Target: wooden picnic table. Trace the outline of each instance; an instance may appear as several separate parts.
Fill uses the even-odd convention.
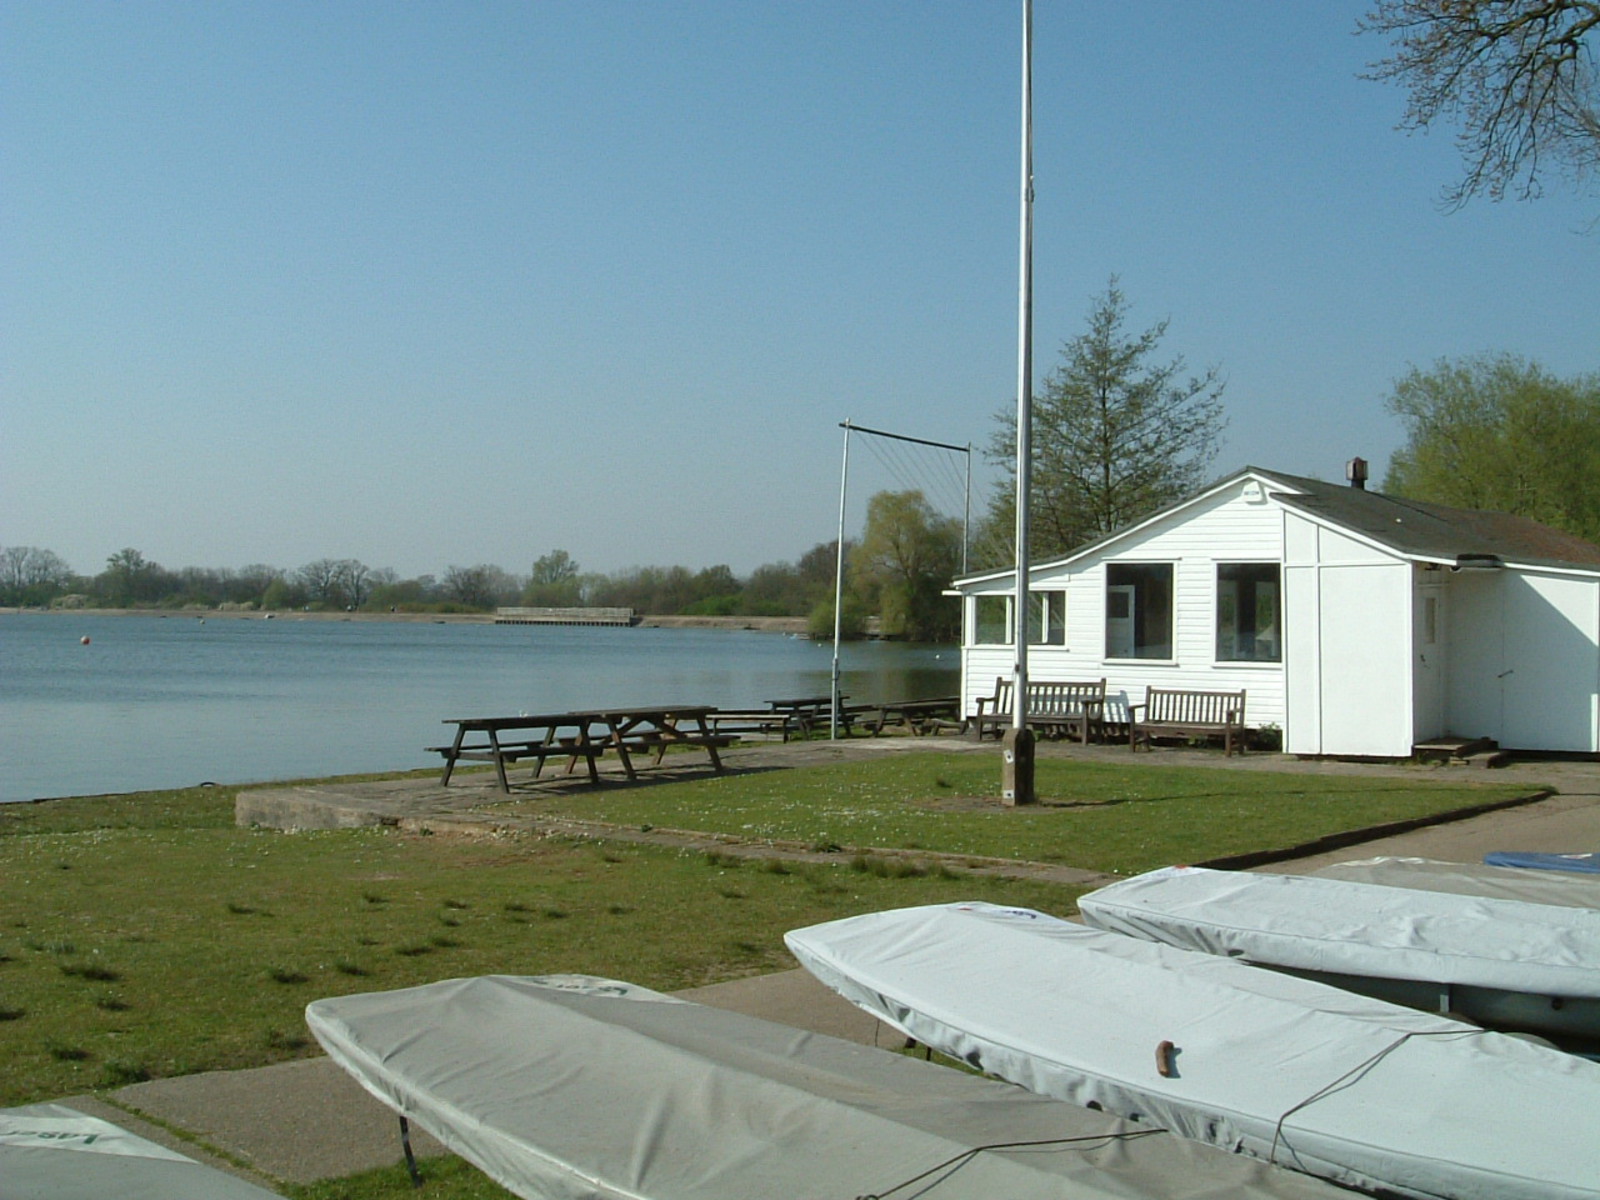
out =
[[[637,778],[632,752],[649,751],[658,765],[670,747],[679,745],[705,749],[716,771],[724,770],[718,750],[732,744],[735,738],[712,731],[706,720],[715,709],[709,706],[668,705],[642,708],[621,708],[534,715],[448,719],[443,723],[457,727],[451,745],[428,748],[445,759],[440,786],[447,786],[458,761],[485,761],[494,763],[500,791],[510,792],[505,766],[527,759],[535,760],[534,778],[538,778],[547,758],[567,758],[567,773],[573,772],[579,759],[585,760],[591,783],[599,783],[597,760],[609,752],[616,754],[629,780]]]
[[[833,698],[829,695],[785,699],[770,699],[765,702],[773,712],[786,714],[793,719],[803,734],[808,734],[814,726],[831,725],[833,714]],[[849,733],[857,711],[843,705],[848,696],[840,695],[839,724]]]
[[[888,725],[902,725],[908,727],[914,736],[937,732],[940,728],[965,728],[959,717],[960,697],[948,696],[866,706],[862,714],[863,723],[876,737]]]

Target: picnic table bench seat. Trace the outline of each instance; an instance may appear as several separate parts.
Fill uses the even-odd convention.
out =
[[[768,700],[769,710],[774,714],[785,714],[793,719],[799,734],[809,736],[814,729],[834,727],[833,700],[831,696],[814,696],[801,698]],[[846,736],[850,735],[859,716],[873,706],[866,705],[846,705],[842,702],[849,697],[841,695],[837,723]]]
[[[1141,741],[1149,748],[1154,736],[1192,737],[1222,737],[1226,755],[1232,755],[1236,747],[1243,754],[1246,730],[1244,723],[1246,691],[1205,691],[1151,687],[1147,687],[1145,702],[1128,705],[1130,748],[1136,752]]]
[[[440,786],[447,786],[458,761],[475,761],[491,763],[495,766],[502,791],[508,790],[505,769],[525,760],[536,760],[535,779],[540,775],[547,758],[567,758],[567,772],[571,774],[580,758],[585,760],[591,780],[598,780],[597,760],[603,756],[607,747],[603,741],[574,735],[519,739],[486,738],[482,741],[427,747],[426,752],[439,754],[446,760]]]
[[[768,735],[779,734],[784,742],[788,741],[791,734],[801,732],[800,721],[791,713],[766,710],[718,710],[708,715],[707,722],[715,732],[730,735],[753,734]]]
[[[965,730],[965,723],[959,720],[960,700],[958,696],[943,697],[862,705],[857,717],[862,727],[875,737],[891,726],[907,728],[914,737],[949,730]]]
[[[657,766],[662,762],[667,750],[675,746],[693,747],[706,750],[715,768],[721,771],[722,765],[718,751],[736,745],[738,737],[729,733],[689,731],[683,732],[647,730],[623,734],[617,743],[630,751],[650,751]]]
[[[1028,681],[1025,711],[1026,725],[1050,737],[1074,735],[1084,744],[1103,731],[1106,689],[1104,678],[1094,681]],[[999,677],[993,697],[979,697],[973,721],[980,740],[991,733],[998,739],[1013,723],[1012,680]]]

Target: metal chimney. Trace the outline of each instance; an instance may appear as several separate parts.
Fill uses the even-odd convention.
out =
[[[1366,460],[1357,456],[1346,463],[1346,474],[1349,485],[1358,490],[1364,490],[1368,476],[1368,464]]]

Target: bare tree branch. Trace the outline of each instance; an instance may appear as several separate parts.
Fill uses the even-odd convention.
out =
[[[1543,193],[1546,170],[1558,170],[1581,190],[1600,166],[1600,83],[1593,47],[1585,39],[1600,29],[1600,0],[1379,0],[1357,30],[1391,37],[1397,52],[1372,64],[1367,78],[1402,83],[1411,93],[1400,129],[1425,130],[1441,119],[1460,124],[1456,142],[1463,156],[1464,177],[1444,190],[1446,206],[1457,209],[1473,196],[1535,198]]]

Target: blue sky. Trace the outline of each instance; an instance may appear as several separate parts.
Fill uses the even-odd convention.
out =
[[[353,557],[407,576],[488,561],[518,572],[555,547],[588,569],[790,561],[836,531],[842,421],[980,448],[1015,397],[1020,6],[1010,0],[862,2],[99,3],[11,0],[0,9],[0,543],[47,546],[88,574],[126,545],[172,568]],[[1450,132],[1400,134],[1403,91],[1356,77],[1386,46],[1352,34],[1362,2],[1035,0],[1036,364],[1042,378],[1115,273],[1140,328],[1169,319],[1166,353],[1223,370],[1230,427],[1216,473],[1251,464],[1336,479],[1356,453],[1381,470],[1401,436],[1382,399],[1409,365],[1486,351],[1515,351],[1566,377],[1600,367],[1600,201],[1554,187],[1544,200],[1440,211],[1439,190],[1459,172]],[[852,451],[852,531],[871,491],[928,477],[935,498],[953,504],[949,465]]]

